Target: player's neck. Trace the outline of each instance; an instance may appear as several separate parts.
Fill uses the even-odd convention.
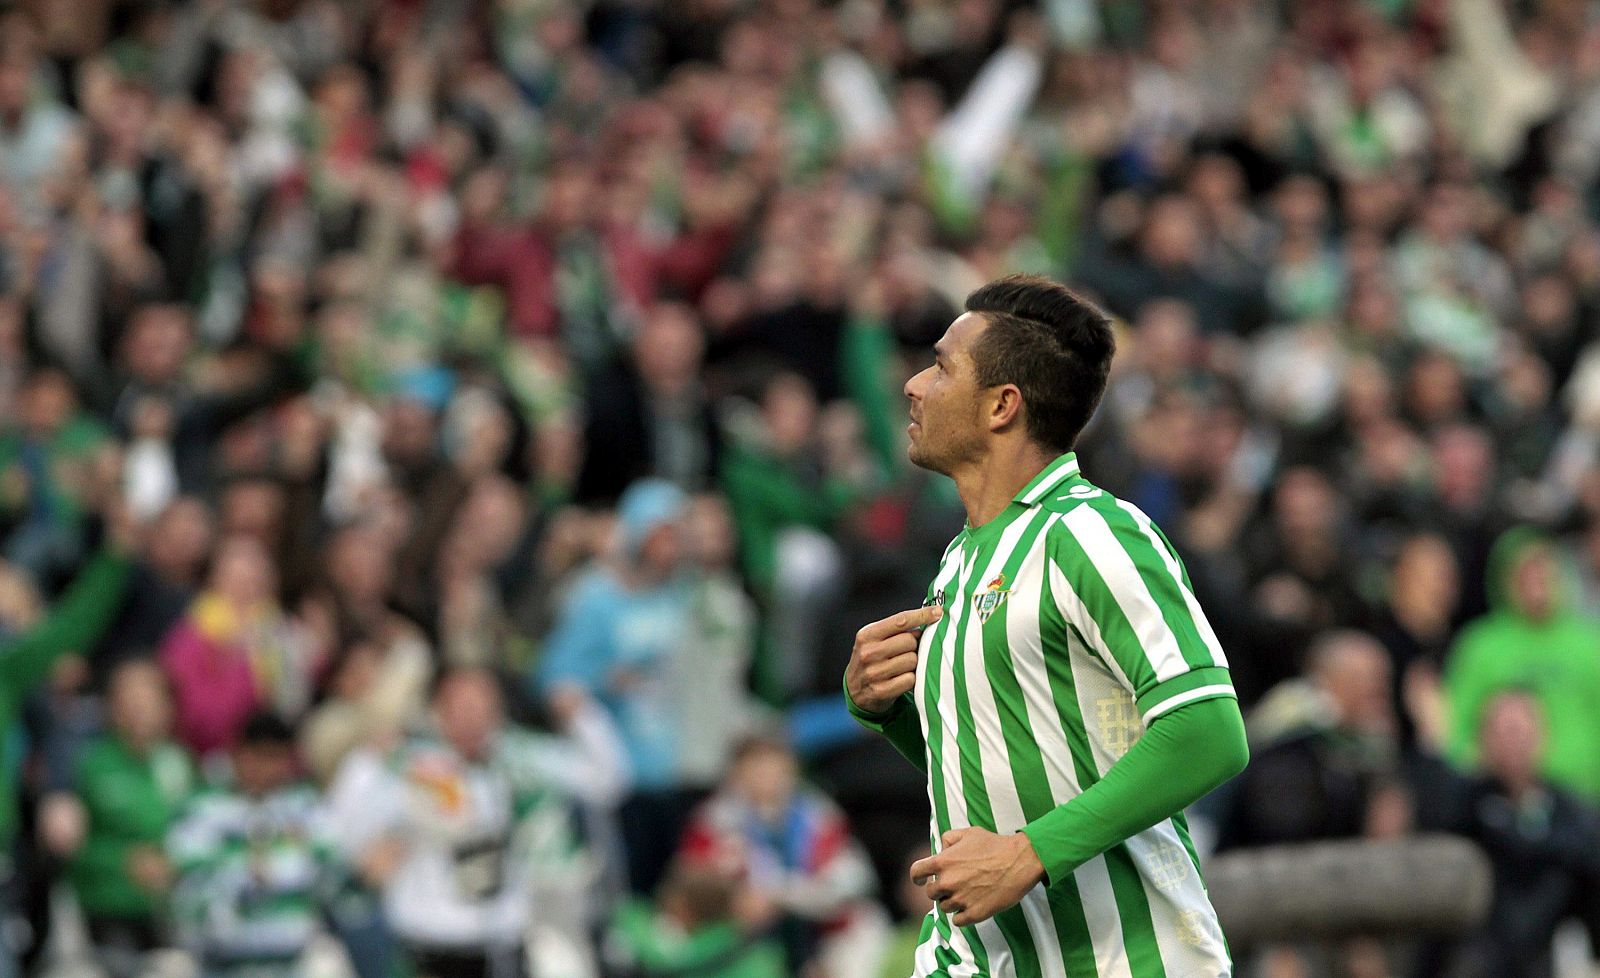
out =
[[[994,446],[986,456],[950,474],[967,513],[968,526],[975,528],[983,526],[1001,514],[1017,494],[1056,457],[1030,441],[1013,444],[1004,443]]]

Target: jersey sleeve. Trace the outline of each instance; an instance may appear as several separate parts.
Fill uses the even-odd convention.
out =
[[[1099,780],[1077,796],[1050,810],[1023,828],[1046,871],[1049,883],[1059,882],[1090,859],[1190,805],[1244,769],[1250,757],[1243,720],[1235,702],[1215,696],[1207,703],[1173,709],[1156,723]]]
[[[1066,512],[1050,536],[1048,572],[1052,596],[1069,627],[1135,698],[1137,709],[1146,724],[1181,705],[1208,699],[1235,696],[1225,656],[1194,595],[1180,561],[1164,537],[1141,511],[1125,502],[1113,500],[1079,505]]]

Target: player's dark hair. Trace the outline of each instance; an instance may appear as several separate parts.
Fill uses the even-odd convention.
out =
[[[1115,344],[1109,316],[1065,286],[1040,276],[1010,275],[982,286],[966,297],[966,310],[983,315],[989,324],[971,350],[980,387],[1014,384],[1020,390],[1025,408],[1025,426],[1030,437],[1039,444],[1058,453],[1071,450],[1104,394]]]

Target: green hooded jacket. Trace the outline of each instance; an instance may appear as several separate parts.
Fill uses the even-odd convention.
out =
[[[1492,611],[1470,623],[1459,636],[1445,667],[1444,688],[1450,711],[1449,755],[1454,762],[1469,768],[1477,763],[1479,725],[1484,707],[1494,694],[1508,688],[1524,688],[1536,696],[1545,713],[1546,737],[1544,772],[1551,780],[1595,800],[1600,800],[1600,659],[1600,623],[1575,612],[1570,575],[1558,573],[1550,613],[1540,621],[1518,606],[1510,585],[1515,571],[1532,555],[1541,550],[1561,560],[1550,540],[1534,529],[1517,527],[1500,536],[1491,552],[1486,576]]]

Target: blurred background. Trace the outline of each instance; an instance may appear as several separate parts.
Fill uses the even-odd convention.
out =
[[[1490,917],[1461,940],[1408,935],[1236,947],[1241,975],[1373,978],[1588,975],[1600,920],[1600,474],[1600,5],[1582,0],[766,0],[23,0],[0,11],[0,975],[905,978],[925,902],[905,873],[929,843],[923,776],[845,715],[839,681],[857,627],[916,602],[963,513],[949,483],[907,466],[901,389],[973,287],[1009,271],[1041,272],[1080,287],[1119,319],[1112,386],[1079,451],[1090,477],[1141,506],[1172,538],[1227,650],[1254,744],[1251,768],[1190,813],[1203,854],[1329,839],[1401,839],[1439,829],[1476,841],[1495,871]]]

